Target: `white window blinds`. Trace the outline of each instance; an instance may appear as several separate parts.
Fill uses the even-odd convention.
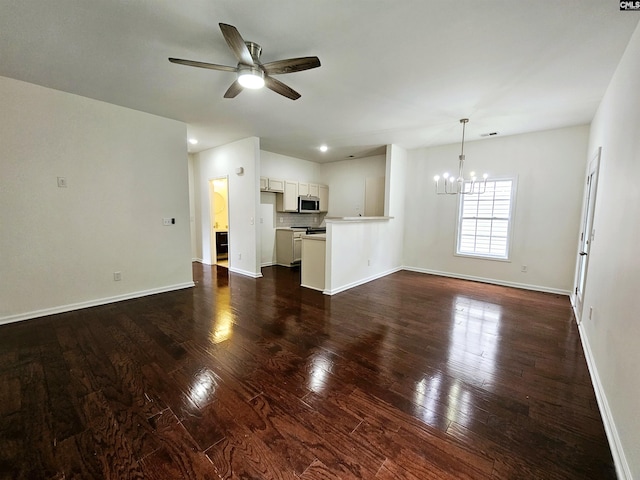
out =
[[[512,206],[515,193],[515,183],[514,179],[486,181],[486,189],[484,193],[475,195],[461,195],[458,226],[457,245],[456,254],[461,255],[466,255],[507,260],[509,256],[509,243],[512,219]]]

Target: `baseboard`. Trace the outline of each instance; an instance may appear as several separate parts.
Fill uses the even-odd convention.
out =
[[[261,267],[267,267],[276,265],[275,262],[264,262],[266,263],[261,263]]]
[[[260,273],[252,272],[235,268],[229,267],[228,269],[230,272],[239,274],[253,278],[260,278],[263,276],[261,272]]]
[[[120,295],[71,304],[63,305],[4,317],[0,317],[0,325],[38,318],[40,317],[68,312],[122,301],[162,293],[188,288],[191,288],[195,286],[194,282],[185,282],[185,283],[141,291],[138,291]]]
[[[402,267],[397,267],[363,279],[329,290],[326,289],[322,292],[327,295],[333,295],[372,281],[402,270]]]
[[[512,282],[498,280],[489,278],[466,275],[421,268],[403,266],[401,269],[414,272],[441,276],[485,283],[522,289],[570,296],[571,291],[550,287]]]
[[[261,272],[257,273],[235,268],[229,266],[228,269],[231,272],[239,274],[253,278],[260,278],[263,276]],[[210,264],[205,262],[201,260],[196,260],[204,265],[212,266],[216,264]],[[266,265],[261,265],[264,266]]]
[[[598,406],[600,410],[606,434],[610,447],[616,470],[617,476],[619,480],[633,480],[633,478],[630,467],[625,456],[621,441],[617,431],[611,410],[609,406],[605,392],[600,379],[595,361],[583,325],[579,323],[578,328],[591,379],[595,392]]]

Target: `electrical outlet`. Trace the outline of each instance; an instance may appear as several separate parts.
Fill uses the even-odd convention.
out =
[[[591,306],[589,310],[589,318],[591,321],[593,314],[593,306]]]
[[[66,177],[57,177],[57,186],[60,188],[65,188],[68,186]]]
[[[368,259],[368,266],[371,266],[371,261],[372,260]]]
[[[521,272],[525,273],[529,270],[528,269],[527,265],[522,265],[521,270]]]
[[[122,280],[122,276],[121,272],[117,271],[118,272],[114,272],[113,275],[114,281],[120,281]]]
[[[163,218],[163,225],[166,226],[170,226],[173,224],[175,224],[175,219],[171,218]]]
[[[284,222],[284,218],[283,217],[279,217],[279,222],[282,223]]]
[[[240,252],[238,255],[238,260],[241,260],[242,256],[242,255]]]

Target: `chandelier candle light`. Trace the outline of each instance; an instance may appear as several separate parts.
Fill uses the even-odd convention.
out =
[[[470,172],[470,178],[465,181],[463,171],[465,157],[464,152],[464,144],[465,128],[470,119],[464,118],[459,120],[463,125],[462,141],[461,146],[461,153],[459,156],[459,174],[457,178],[447,172],[442,175],[442,179],[438,174],[434,178],[435,182],[436,194],[441,195],[472,194],[483,194],[486,189],[486,185],[488,174],[483,174],[482,180],[478,180],[474,172]]]

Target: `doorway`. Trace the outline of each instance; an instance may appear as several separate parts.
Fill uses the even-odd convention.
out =
[[[209,182],[210,191],[211,233],[210,239],[211,263],[229,268],[229,206],[228,177],[213,178]]]
[[[587,173],[582,222],[578,252],[575,287],[575,304],[577,321],[580,323],[583,315],[584,291],[586,284],[588,266],[590,250],[593,240],[595,232],[593,228],[598,175],[601,151],[600,146],[590,162]]]

